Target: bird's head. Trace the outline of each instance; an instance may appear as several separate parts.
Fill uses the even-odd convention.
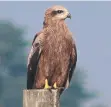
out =
[[[71,15],[67,9],[62,6],[58,5],[57,5],[55,6],[54,6],[46,10],[45,15],[46,18],[53,20],[65,20],[67,18],[71,18]]]

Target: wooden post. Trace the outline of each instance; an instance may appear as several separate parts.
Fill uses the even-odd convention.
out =
[[[45,89],[35,89],[37,90],[33,89],[31,90],[23,90],[23,107],[59,107],[59,90],[55,90],[53,89],[49,90]]]

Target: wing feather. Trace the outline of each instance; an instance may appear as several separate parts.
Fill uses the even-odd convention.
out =
[[[35,75],[37,70],[37,67],[41,53],[41,48],[40,39],[39,39],[41,35],[39,32],[38,34],[36,34],[33,40],[32,45],[28,58],[27,67],[28,67],[27,78],[27,89],[32,89],[32,88],[34,84]]]
[[[70,82],[75,69],[77,61],[77,52],[75,44],[73,46],[71,58],[70,62],[71,62],[70,70],[69,75],[69,82]]]
[[[69,68],[69,72],[68,76],[65,87],[66,88],[70,87],[69,86],[69,84],[73,75],[76,65],[77,59],[77,53],[76,46],[77,45],[73,44],[72,53],[71,54]]]

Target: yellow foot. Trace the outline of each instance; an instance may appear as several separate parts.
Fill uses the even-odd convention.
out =
[[[52,87],[48,85],[48,80],[46,78],[45,82],[45,86],[44,89],[48,89]]]
[[[58,88],[56,82],[55,82],[53,86],[54,88]]]

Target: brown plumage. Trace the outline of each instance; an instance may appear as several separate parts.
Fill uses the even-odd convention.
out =
[[[71,16],[70,15],[68,11],[68,10],[61,6],[54,6],[46,10],[45,15],[43,26],[43,30],[35,35],[34,39],[32,43],[32,47],[28,58],[28,64],[27,83],[27,89],[37,88],[38,89],[44,88],[45,83],[45,79],[47,78],[50,86],[54,86],[52,85],[56,82],[58,87],[61,87],[68,88],[70,80],[71,80],[73,73],[74,70],[76,66],[77,56],[76,48],[74,40],[72,39],[72,35],[67,26],[65,23],[65,19]]]

